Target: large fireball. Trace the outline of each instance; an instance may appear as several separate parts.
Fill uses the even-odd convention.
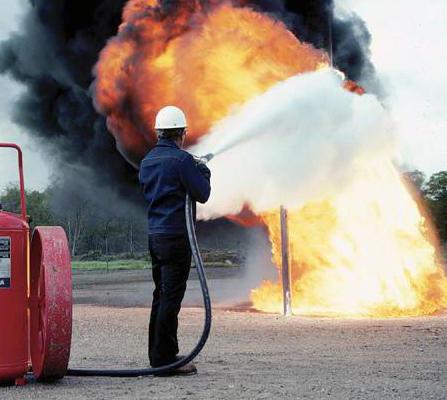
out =
[[[116,138],[119,148],[128,159],[135,162],[142,157],[155,140],[153,129],[156,112],[165,105],[174,104],[184,109],[189,121],[189,144],[195,142],[197,138],[206,133],[213,124],[229,114],[233,108],[262,93],[276,83],[298,73],[314,70],[328,62],[325,54],[298,40],[283,24],[250,9],[233,7],[227,1],[206,14],[196,2],[185,2],[183,9],[174,15],[162,16],[154,1],[130,0],[125,8],[123,21],[118,36],[111,41],[102,53],[96,71],[97,75],[95,95],[96,103],[100,111],[106,114],[109,128]]]

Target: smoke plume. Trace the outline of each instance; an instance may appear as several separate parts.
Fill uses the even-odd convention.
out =
[[[62,177],[67,166],[72,170],[83,170],[79,166],[90,168],[93,174],[79,175],[77,179],[88,180],[92,190],[85,195],[94,196],[94,188],[100,185],[118,191],[124,198],[138,198],[138,187],[136,183],[136,171],[127,163],[116,149],[116,142],[107,129],[104,117],[95,110],[92,100],[93,69],[100,53],[109,39],[117,33],[125,0],[92,0],[87,2],[72,0],[29,0],[29,9],[17,32],[0,45],[0,71],[9,75],[24,85],[26,90],[15,106],[15,121],[40,142],[57,167],[54,172]],[[369,36],[361,22],[356,18],[346,21],[335,20],[332,13],[332,0],[304,1],[256,0],[243,3],[285,22],[295,35],[319,48],[328,48],[330,27],[333,31],[334,63],[351,78],[362,81],[373,71],[368,58]],[[159,3],[158,18],[165,18],[175,13],[188,2],[182,1],[166,0]],[[69,181],[66,185],[75,186],[77,181]],[[210,7],[219,1],[206,2]]]
[[[100,184],[110,188],[119,188],[122,195],[126,197],[134,195],[135,170],[125,162],[116,150],[114,141],[106,129],[105,119],[93,108],[90,86],[92,81],[92,68],[96,62],[99,51],[104,47],[106,40],[116,32],[124,0],[91,1],[89,2],[32,0],[30,4],[30,8],[20,26],[20,31],[13,33],[9,39],[0,45],[0,71],[6,73],[25,85],[26,90],[15,106],[14,121],[39,142],[55,165],[54,174],[63,178],[68,170],[67,176],[73,177],[72,170],[77,170],[79,166],[86,167],[93,172],[88,174],[80,173],[75,179],[65,183],[69,187],[76,186],[79,181],[86,182],[80,186],[93,188],[93,183]],[[95,197],[94,190],[85,191],[85,197]]]

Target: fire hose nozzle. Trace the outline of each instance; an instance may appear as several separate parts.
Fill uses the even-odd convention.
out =
[[[199,157],[195,157],[196,162],[200,163],[201,164],[205,165],[214,158],[214,154],[210,153],[204,156]]]

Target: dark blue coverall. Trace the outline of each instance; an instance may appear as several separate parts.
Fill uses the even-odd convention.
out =
[[[155,285],[149,327],[149,358],[152,366],[156,367],[176,361],[179,350],[177,337],[178,323],[178,316],[186,288],[186,283],[189,276],[191,261],[191,252],[187,236],[185,210],[186,193],[189,193],[194,202],[194,210],[196,201],[204,204],[210,196],[210,170],[205,166],[197,163],[189,153],[180,149],[173,140],[161,138],[155,147],[146,156],[141,163],[139,177],[148,207],[148,234],[149,250],[152,260],[152,274]]]

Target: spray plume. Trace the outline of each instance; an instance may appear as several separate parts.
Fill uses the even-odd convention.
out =
[[[246,103],[238,112],[218,123],[191,151],[196,154],[213,153],[217,157],[211,161],[214,185],[212,199],[203,209],[202,217],[211,218],[237,213],[248,204],[258,214],[285,205],[291,207],[332,194],[338,190],[345,179],[349,179],[355,161],[367,154],[390,152],[390,122],[387,114],[374,95],[359,96],[344,89],[342,77],[336,71],[325,68],[320,71],[294,76],[276,85],[263,94]]]

